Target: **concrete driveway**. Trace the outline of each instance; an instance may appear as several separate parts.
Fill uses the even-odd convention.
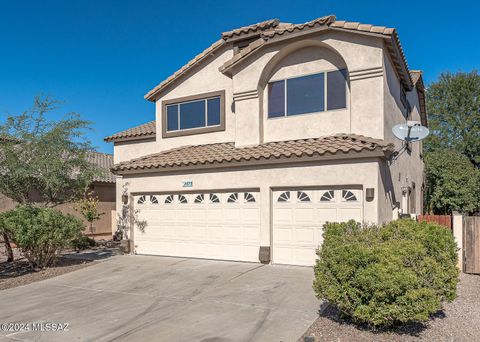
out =
[[[69,323],[67,332],[0,332],[0,342],[13,341],[201,341],[207,342],[234,341],[296,341],[318,316],[320,302],[314,297],[312,289],[313,272],[311,268],[176,258],[141,256],[115,256],[89,267],[54,278],[24,286],[0,291],[0,323],[11,322],[36,322]]]

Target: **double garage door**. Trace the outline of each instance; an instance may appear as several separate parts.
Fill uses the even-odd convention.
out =
[[[201,193],[191,194],[143,195],[135,197],[135,207],[138,211],[138,222],[134,234],[134,242],[137,254],[145,254],[202,258],[258,262],[258,255],[260,243],[260,222],[259,193],[251,191],[236,191],[225,193]]]
[[[258,262],[260,242],[260,193],[255,191],[233,191],[231,192],[206,192],[190,194],[156,194],[140,195],[135,197],[135,208],[137,212],[137,223],[134,234],[135,249],[138,254],[145,254]],[[315,251],[322,242],[322,229],[325,222],[338,222],[352,219],[361,222],[363,218],[362,189],[330,189],[316,190],[296,189],[285,191],[274,191],[272,199],[273,220],[272,241],[272,259],[274,263],[311,266],[315,261]]]

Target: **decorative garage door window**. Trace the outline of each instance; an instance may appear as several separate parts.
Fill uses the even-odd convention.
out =
[[[150,202],[153,204],[158,204],[159,202],[158,198],[156,196],[152,195],[150,197]]]
[[[178,199],[179,203],[185,204],[188,203],[188,202],[185,196],[183,195],[178,195]]]
[[[290,198],[290,192],[288,191],[286,192],[281,193],[277,200],[279,202],[289,202]]]
[[[137,201],[137,204],[145,204],[146,200],[146,196],[144,195],[143,195],[139,197]]]
[[[342,190],[342,198],[343,200],[348,202],[353,201],[357,201],[357,198],[354,193],[348,190]]]
[[[323,202],[329,202],[334,200],[334,191],[332,190],[328,190],[330,191],[327,191],[321,196],[320,201]]]
[[[309,202],[311,201],[309,196],[306,193],[302,191],[298,191],[297,193],[297,197],[300,202]]]
[[[210,203],[220,203],[220,201],[219,197],[215,194],[211,193],[212,194],[209,194]]]
[[[198,194],[195,198],[194,203],[203,203],[204,201],[204,194]]]
[[[238,197],[239,197],[237,192],[235,193],[230,194],[227,200],[227,203],[237,203],[238,201]]]
[[[246,203],[251,203],[256,202],[255,198],[254,197],[251,193],[247,192],[245,192],[244,195],[244,199]]]
[[[174,196],[172,195],[168,195],[166,198],[164,203],[167,204],[173,203],[174,199]]]

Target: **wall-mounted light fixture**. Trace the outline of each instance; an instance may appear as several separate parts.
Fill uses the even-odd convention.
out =
[[[374,188],[366,188],[366,200],[369,202],[373,201],[374,197]]]

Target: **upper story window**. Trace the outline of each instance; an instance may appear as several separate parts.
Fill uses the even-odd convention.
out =
[[[346,69],[286,79],[269,83],[268,90],[268,117],[271,118],[289,116],[301,114],[320,112],[327,110],[341,109],[346,108]]]
[[[225,130],[225,112],[224,108],[225,98],[225,91],[220,91],[175,99],[163,101],[162,106],[162,137],[166,138],[170,137],[220,131]]]

